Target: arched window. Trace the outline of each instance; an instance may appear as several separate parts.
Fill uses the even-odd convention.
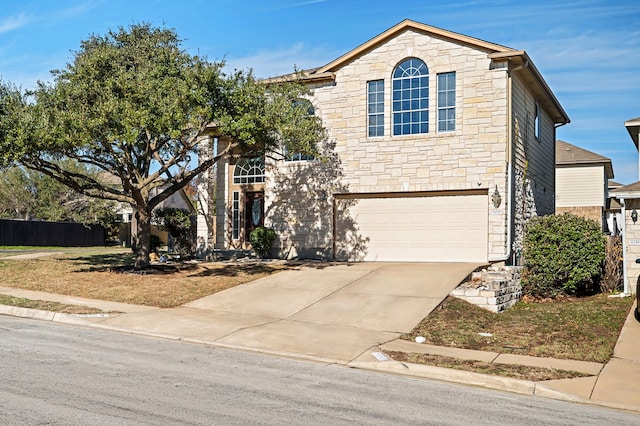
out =
[[[409,58],[400,63],[394,70],[392,78],[392,91],[393,135],[428,133],[429,129],[429,106],[429,83],[428,68],[422,60],[415,58]]]
[[[238,160],[234,168],[233,183],[236,184],[264,183],[265,171],[264,159],[260,157],[256,157],[254,158],[242,158]]]

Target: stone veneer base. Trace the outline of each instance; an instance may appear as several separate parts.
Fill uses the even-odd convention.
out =
[[[517,303],[522,296],[522,289],[520,272],[521,268],[517,267],[491,267],[471,274],[471,279],[462,283],[451,292],[451,295],[488,310],[495,313],[502,312]]]

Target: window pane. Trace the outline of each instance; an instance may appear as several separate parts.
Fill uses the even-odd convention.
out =
[[[455,72],[439,74],[437,79],[438,85],[438,98],[437,102],[438,108],[438,131],[455,131],[455,109],[456,95]]]
[[[408,58],[398,65],[394,71],[392,82],[393,92],[392,96],[393,100],[392,106],[393,118],[393,135],[425,133],[428,127],[423,125],[428,119],[421,120],[423,111],[425,116],[428,116],[429,91],[428,68],[424,62],[417,58]]]
[[[367,86],[368,96],[368,128],[367,133],[370,137],[375,136],[383,136],[384,132],[384,80],[369,81]],[[396,95],[394,91],[394,99]]]
[[[240,214],[239,208],[240,204],[239,200],[240,196],[238,191],[233,192],[232,209],[232,239],[236,240],[239,239],[240,221]]]

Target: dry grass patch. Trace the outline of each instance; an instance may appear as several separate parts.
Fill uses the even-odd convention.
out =
[[[64,304],[56,302],[48,301],[26,299],[3,295],[0,295],[0,305],[16,306],[18,307],[56,312],[70,314],[89,314],[104,313],[100,309],[83,306]]]
[[[410,333],[402,336],[406,340],[414,340],[416,336],[424,336],[428,344],[506,353],[512,353],[543,357],[591,361],[603,363],[609,360],[623,324],[633,303],[633,298],[610,298],[605,294],[582,298],[566,298],[550,301],[521,301],[515,306],[500,314],[495,314],[456,298],[449,296]],[[492,336],[483,336],[478,333],[490,333]]]
[[[548,368],[481,362],[483,361],[463,360],[449,357],[417,353],[407,353],[391,351],[386,353],[394,360],[403,362],[432,365],[438,367],[449,368],[480,373],[533,381],[541,381],[582,377],[586,377],[590,375],[581,372],[569,371]]]
[[[118,273],[117,268],[133,263],[130,252],[120,249],[94,248],[66,250],[64,255],[60,255],[29,260],[8,260],[0,261],[0,285],[15,288],[40,291],[94,299],[168,308],[178,306],[200,298],[274,273],[293,266],[277,262],[233,263],[218,262],[214,263],[175,264],[167,270],[144,274]]]

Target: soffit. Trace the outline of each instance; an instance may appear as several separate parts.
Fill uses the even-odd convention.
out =
[[[640,198],[640,181],[633,183],[611,191],[611,195],[619,199],[623,199],[632,198],[630,199]]]
[[[554,123],[559,124],[568,124],[570,120],[567,114],[528,55],[525,51],[516,51],[512,50],[505,52],[498,52],[489,54],[489,58],[496,62],[508,62],[510,72],[515,72],[531,90],[537,103],[549,114]]]

